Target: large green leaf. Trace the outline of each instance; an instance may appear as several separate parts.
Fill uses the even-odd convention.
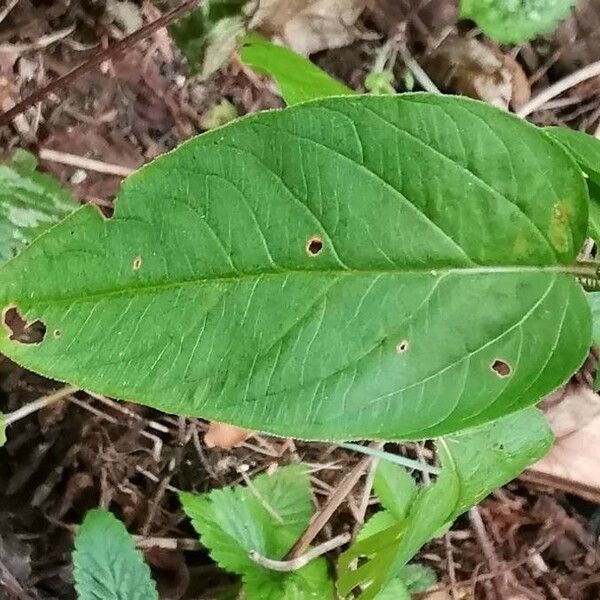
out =
[[[570,10],[575,4],[575,0],[460,0],[460,12],[462,17],[475,21],[480,28],[492,38],[503,43],[519,43],[548,32],[555,28],[559,21],[567,16]]]
[[[331,77],[321,69],[308,60],[288,48],[272,44],[257,34],[251,34],[244,40],[240,54],[242,61],[255,70],[272,76],[278,84],[286,104],[291,105],[310,100],[331,96],[350,95],[355,94],[352,90]]]
[[[75,549],[73,557],[75,586],[79,600],[158,600],[156,587],[150,575],[150,569],[144,561],[141,553],[135,549],[133,540],[122,523],[107,511],[98,509],[88,512],[75,539]]]
[[[591,292],[586,294],[591,311],[592,319],[592,338],[595,345],[600,346],[600,292]],[[600,368],[597,367],[594,386],[595,391],[600,390]]]
[[[25,245],[29,243],[42,232],[76,209],[77,205],[73,198],[52,178],[36,170],[36,159],[26,151],[18,150],[8,163],[0,165],[0,264],[15,256]]]
[[[292,465],[280,469],[272,475],[259,475],[252,480],[252,489],[241,486],[219,489],[203,495],[181,493],[180,498],[185,511],[214,560],[225,569],[243,576],[246,595],[250,600],[278,600],[282,598],[301,600],[312,598],[326,599],[332,597],[333,590],[324,560],[320,559],[297,571],[286,573],[270,571],[259,566],[249,558],[250,551],[256,551],[266,558],[281,559],[308,525],[313,509],[311,500],[308,474],[304,465]]]
[[[600,292],[591,292],[587,294],[587,298],[591,309],[593,327],[592,331],[593,333],[592,337],[595,344],[600,345]]]
[[[565,266],[574,260],[585,238],[588,196],[581,170],[563,148],[531,125],[484,104],[465,99],[412,94],[404,96],[331,98],[246,118],[196,138],[134,174],[124,182],[114,217],[106,221],[93,207],[83,207],[0,269],[0,308],[16,305],[25,319],[43,321],[48,331],[41,344],[24,344],[12,339],[9,331],[0,336],[0,351],[28,368],[79,387],[147,404],[165,411],[233,423],[251,429],[311,439],[406,439],[440,435],[487,421],[530,405],[565,381],[584,362],[591,340],[590,314],[584,294]]]
[[[531,408],[479,427],[439,440],[438,447],[443,468],[435,483],[420,489],[409,509],[406,517],[383,529],[370,526],[372,535],[362,538],[340,557],[338,589],[344,596],[358,586],[367,586],[359,600],[371,600],[395,577],[399,576],[406,564],[428,540],[434,537],[460,515],[479,502],[493,490],[508,482],[545,454],[551,445],[553,437],[543,416],[537,409]],[[370,558],[356,569],[351,568],[358,557]],[[381,525],[393,515],[388,511],[384,511],[385,519],[380,519]]]
[[[575,159],[587,177],[588,188],[590,199],[589,212],[588,235],[600,244],[600,140],[590,135],[564,127],[550,127],[545,129],[546,133],[565,146]]]
[[[584,172],[598,185],[600,185],[600,140],[588,134],[565,127],[548,127],[544,131],[551,137],[567,147],[581,167]]]

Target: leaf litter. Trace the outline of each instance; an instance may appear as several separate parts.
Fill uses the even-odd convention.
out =
[[[0,463],[0,571],[8,593],[41,597],[74,598],[68,556],[75,528],[88,508],[109,504],[132,530],[148,538],[174,540],[176,549],[154,547],[146,552],[163,596],[182,598],[232,586],[232,577],[218,569],[202,552],[185,550],[194,533],[182,517],[176,498],[177,490],[208,491],[299,460],[311,465],[310,477],[316,504],[322,507],[360,457],[336,446],[240,435],[234,449],[210,448],[202,441],[210,426],[202,421],[178,419],[132,405],[117,403],[81,392],[13,426]],[[559,452],[563,481],[539,477],[539,464],[522,478],[492,495],[480,508],[485,532],[499,560],[500,574],[490,570],[467,518],[460,519],[444,539],[434,540],[420,553],[419,560],[435,569],[441,581],[426,598],[495,598],[488,583],[503,576],[512,598],[595,598],[599,597],[598,499],[590,501],[574,482],[571,462],[579,459],[582,446],[600,448],[590,423],[596,423],[589,376],[596,366],[587,364],[548,413],[565,432],[552,453]],[[235,60],[203,81],[191,77],[179,53],[157,34],[123,58],[84,78],[43,105],[27,112],[11,129],[0,129],[0,144],[7,150],[30,144],[134,168],[204,128],[206,116],[223,101],[231,102],[238,115],[282,105],[270,81],[248,72]],[[299,3],[296,17],[263,22],[262,31],[307,53],[322,50],[316,60],[359,91],[384,41],[402,21],[408,21],[408,48],[425,66],[443,48],[445,27],[464,42],[462,27],[456,28],[456,3],[442,0],[402,13],[401,3],[378,0],[360,8],[355,3],[341,23],[311,25],[328,3]],[[149,3],[111,2],[112,12],[83,1],[56,3],[39,11],[23,0],[0,26],[1,43],[14,44],[14,51],[0,54],[0,101],[4,110],[50,77],[63,73],[95,44],[120,37],[160,8]],[[545,87],[557,77],[593,60],[598,47],[595,30],[585,26],[598,16],[595,0],[581,2],[576,17],[542,40],[523,45],[516,57],[519,73],[508,64],[514,53],[498,54],[485,38],[467,38],[485,46],[477,51],[491,53],[499,70],[491,75],[453,50],[442,67],[449,90],[515,105],[515,84],[522,99],[527,93],[521,70],[535,90]],[[536,122],[567,125],[594,131],[598,118],[597,81],[570,91],[557,106],[546,108],[533,116]],[[121,178],[48,161],[41,165],[83,200],[95,202],[109,211]],[[0,358],[0,411],[8,412],[54,389],[54,385]],[[363,475],[319,535],[319,541],[356,524],[360,503],[367,497],[367,516],[375,509]],[[18,51],[18,47],[76,24],[73,32],[36,53]],[[408,71],[399,59],[391,65],[396,88],[401,90]],[[418,456],[415,444],[388,444],[385,450]],[[469,71],[449,82],[447,72],[452,63]],[[559,450],[564,441],[583,432],[570,447],[573,458]],[[479,76],[500,82],[495,89],[487,83],[474,85]],[[578,481],[594,484],[589,471],[583,471]],[[275,1],[262,6],[280,16]],[[450,564],[455,569],[455,585],[448,578]],[[377,41],[363,33],[374,31],[383,37]],[[559,59],[547,47],[561,49]]]

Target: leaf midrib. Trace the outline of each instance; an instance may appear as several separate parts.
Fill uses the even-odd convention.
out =
[[[211,283],[235,283],[260,279],[286,277],[297,275],[310,276],[350,277],[392,275],[401,275],[405,276],[430,274],[434,278],[453,274],[460,275],[487,275],[533,273],[569,273],[569,266],[562,264],[552,265],[487,265],[440,267],[382,269],[356,269],[324,270],[288,269],[275,272],[253,271],[241,273],[239,272],[214,276],[197,277],[128,287],[122,286],[90,293],[73,294],[61,296],[48,297],[38,296],[30,298],[31,302],[50,304],[61,304],[67,302],[85,301],[131,295],[142,295],[154,292],[159,293],[169,289]],[[7,295],[1,304],[5,306],[18,303],[18,299]]]

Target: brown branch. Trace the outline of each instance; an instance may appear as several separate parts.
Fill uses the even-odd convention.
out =
[[[369,456],[364,458],[356,464],[352,470],[345,475],[329,498],[326,504],[319,511],[314,514],[307,528],[294,545],[286,556],[286,560],[292,560],[297,558],[305,552],[310,544],[325,525],[335,511],[349,494],[360,478],[373,461],[373,457]]]
[[[165,27],[175,20],[195,9],[199,4],[200,0],[188,0],[159,18],[105,49],[99,52],[64,75],[52,81],[44,87],[40,88],[8,110],[0,115],[0,127],[9,125],[11,121],[31,107],[62,87],[65,87],[83,75],[106,61],[117,57],[140,41],[146,38],[156,31]]]

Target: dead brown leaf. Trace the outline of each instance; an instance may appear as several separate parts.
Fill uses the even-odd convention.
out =
[[[527,102],[531,93],[527,78],[523,70],[515,60],[495,46],[476,39],[468,39],[454,35],[448,37],[438,48],[429,55],[424,65],[427,72],[438,87],[451,92],[482,100],[501,108],[507,109],[509,105],[517,107]]]
[[[356,21],[364,9],[367,0],[261,0],[250,22],[249,27],[258,30],[266,36],[281,42],[303,55],[308,55],[326,49],[342,47],[351,43],[361,36],[361,32],[356,25]]]
[[[214,421],[211,421],[207,432],[204,437],[205,444],[210,448],[218,447],[224,449],[231,449],[239,446],[254,433],[253,432],[236,426]]]
[[[543,403],[545,414],[557,439],[551,451],[542,459],[527,471],[525,478],[590,499],[600,499],[600,397],[582,383],[570,383],[561,390],[555,393]]]

